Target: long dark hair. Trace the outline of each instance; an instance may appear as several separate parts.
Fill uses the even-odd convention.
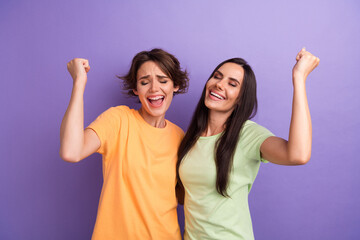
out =
[[[234,63],[240,65],[244,70],[244,77],[239,95],[238,101],[235,106],[233,111],[226,121],[225,124],[225,129],[217,141],[214,150],[217,176],[216,181],[216,188],[219,194],[223,195],[225,197],[230,197],[227,193],[227,188],[229,180],[229,174],[232,168],[234,152],[239,139],[240,132],[245,122],[255,116],[257,109],[256,84],[256,80],[254,72],[245,60],[241,58],[233,58],[224,61],[217,66],[209,77],[208,81],[212,78],[215,73],[220,67],[226,63]],[[206,129],[208,125],[208,115],[209,111],[205,104],[206,84],[205,86],[200,99],[197,105],[187,132],[178,149],[177,176],[179,184],[182,185],[179,175],[179,167],[184,156],[189,152],[201,135]]]

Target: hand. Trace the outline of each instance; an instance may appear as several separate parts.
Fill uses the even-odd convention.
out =
[[[308,75],[319,65],[320,59],[316,57],[309,52],[304,49],[306,48],[304,48],[297,54],[296,59],[297,62],[293,68],[293,81],[298,80],[296,79],[301,79],[305,81]]]
[[[67,63],[67,68],[73,79],[74,83],[79,82],[86,84],[87,78],[87,72],[91,71],[90,70],[89,61],[86,59],[78,58],[74,58],[74,59]]]

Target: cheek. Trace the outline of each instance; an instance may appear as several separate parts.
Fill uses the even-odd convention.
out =
[[[208,88],[212,83],[212,79],[211,79],[207,81],[205,87]]]
[[[146,91],[143,90],[145,89],[139,88],[137,90],[137,96],[140,98],[144,98],[145,96]]]
[[[206,83],[205,88],[206,94],[208,92],[211,85],[211,84],[210,80]]]
[[[168,85],[164,88],[166,93],[170,95],[172,95],[177,88],[174,87],[172,83]]]
[[[233,89],[232,93],[232,97],[236,99],[238,99],[240,94],[240,89],[236,88],[237,89]]]
[[[229,104],[233,106],[236,105],[239,99],[239,92],[237,91],[232,91],[231,94],[231,101],[230,99]],[[228,97],[230,95],[229,93]]]

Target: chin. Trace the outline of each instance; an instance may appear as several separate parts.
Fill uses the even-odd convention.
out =
[[[216,108],[218,107],[214,106],[214,104],[205,100],[204,103],[205,106],[210,110],[216,110]]]
[[[154,117],[160,117],[164,115],[165,115],[165,114],[167,110],[168,109],[158,108],[160,109],[148,108],[148,114]]]

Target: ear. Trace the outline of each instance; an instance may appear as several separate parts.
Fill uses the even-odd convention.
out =
[[[132,90],[135,95],[138,95],[138,91],[135,89]]]
[[[174,92],[177,92],[179,90],[179,86],[175,86],[174,88]]]

